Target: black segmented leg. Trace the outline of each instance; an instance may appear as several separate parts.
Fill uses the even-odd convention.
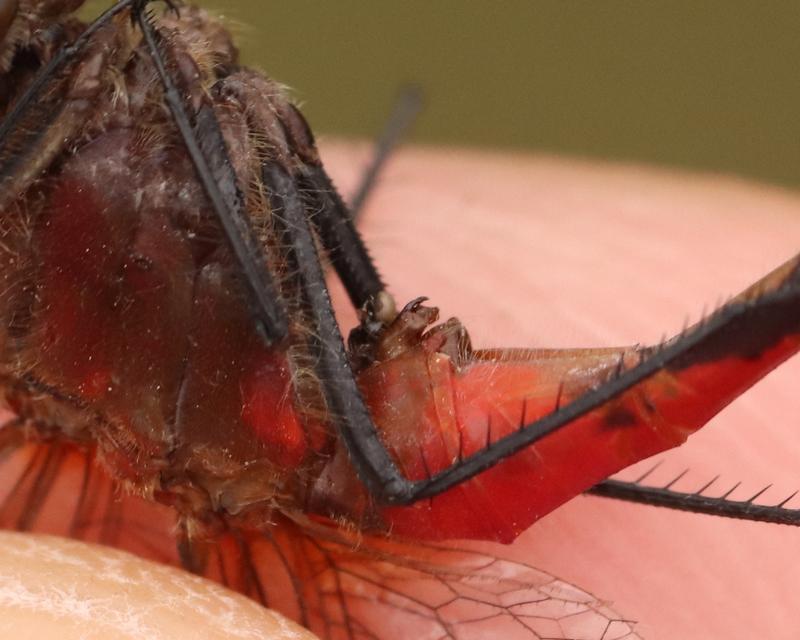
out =
[[[694,493],[673,490],[668,487],[643,486],[638,482],[626,482],[615,480],[607,480],[586,491],[592,495],[691,512],[747,520],[800,526],[800,509],[793,509],[784,507],[795,494],[790,496],[776,505],[766,505],[754,503],[763,490],[746,500],[732,500],[727,497],[730,493],[717,497],[703,495],[709,484]]]
[[[303,200],[292,177],[281,167],[273,162],[263,165],[262,178],[269,191],[271,209],[277,225],[285,239],[282,244],[288,248],[286,257],[290,272],[294,273],[304,300],[312,316],[314,330],[311,336],[312,346],[318,355],[317,373],[322,384],[332,421],[343,439],[360,478],[374,495],[391,499],[411,484],[402,477],[381,441],[356,383],[332,308]]]
[[[313,265],[313,270],[304,286],[309,302],[318,314],[321,361],[321,377],[340,431],[359,474],[376,497],[391,503],[409,503],[438,494],[471,478],[524,448],[598,408],[664,370],[676,372],[699,363],[713,361],[737,353],[742,357],[757,357],[762,351],[784,339],[800,334],[800,258],[789,264],[782,282],[775,288],[756,297],[736,299],[701,324],[658,348],[643,350],[641,363],[626,370],[620,370],[617,376],[544,417],[493,443],[482,451],[462,460],[427,480],[412,482],[399,475],[379,439],[350,373],[346,367],[346,358],[322,283],[321,271],[315,257],[308,252],[314,249],[309,237],[303,240],[294,235],[290,240],[293,248],[303,241],[308,248],[296,255],[298,269]],[[265,169],[265,181],[276,195],[275,209],[284,208],[288,231],[308,234],[299,205],[290,205],[295,199],[291,180],[278,168]],[[731,511],[727,505],[717,512]],[[693,505],[692,510],[701,510],[701,505]],[[706,511],[716,512],[714,506]]]
[[[369,304],[390,305],[387,309],[376,308],[376,315],[383,316],[387,322],[394,318],[394,305],[388,297],[381,301],[381,294],[385,292],[385,287],[344,202],[321,164],[305,167],[302,180],[313,214],[312,219],[321,241],[355,308],[360,310]]]
[[[304,182],[315,213],[313,220],[324,247],[329,254],[354,306],[359,309],[370,303],[377,319],[387,322],[394,318],[395,310],[394,302],[389,298],[379,274],[355,226],[363,205],[376,186],[378,178],[386,163],[397,146],[407,135],[422,108],[422,92],[417,86],[408,86],[401,91],[381,135],[376,143],[371,161],[364,173],[351,204],[347,206],[321,165],[313,162],[306,168]],[[311,137],[310,131],[306,126],[307,136]]]
[[[34,80],[0,124],[0,144],[4,144],[8,139],[9,134],[16,129],[22,117],[42,95],[66,65],[73,61],[75,57],[81,53],[98,30],[110,23],[112,19],[124,10],[142,0],[120,0],[89,25],[83,33],[73,43],[61,48],[46,65],[38,73]]]
[[[209,103],[203,100],[199,111],[190,117],[186,104],[186,93],[179,91],[167,67],[160,37],[149,16],[137,5],[135,17],[140,26],[164,88],[165,97],[185,145],[235,258],[240,267],[248,290],[251,306],[262,334],[270,344],[284,339],[288,332],[288,322],[267,265],[266,255],[251,226],[244,202],[217,120]]]
[[[325,170],[318,156],[313,134],[303,115],[292,105],[282,110],[279,121],[290,144],[301,163],[299,178],[300,189],[304,192],[318,236],[355,308],[367,310],[370,316],[382,324],[388,324],[396,315],[394,301],[388,293],[376,268],[372,261],[347,207]]]
[[[387,161],[392,155],[397,146],[408,136],[423,107],[423,94],[419,87],[412,85],[403,87],[398,96],[382,132],[375,144],[371,160],[363,174],[361,180],[350,201],[349,209],[353,220],[357,221],[363,209],[364,204],[370,196]]]
[[[386,162],[412,126],[422,107],[422,92],[417,86],[410,86],[403,89],[376,144],[370,164],[364,173],[351,204],[347,206],[321,165],[313,162],[306,168],[305,181],[315,214],[313,219],[324,247],[330,255],[354,306],[361,309],[367,302],[377,306],[389,304],[389,308],[375,309],[376,315],[385,321],[392,320],[394,313],[394,303],[385,298],[379,299],[380,294],[385,293],[385,287],[355,226],[364,203],[371,193]],[[306,126],[306,135],[311,139],[310,129]]]

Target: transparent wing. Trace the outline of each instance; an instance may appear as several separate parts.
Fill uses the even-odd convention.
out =
[[[420,545],[384,539],[368,539],[320,524],[298,522],[279,516],[273,525],[262,531],[230,530],[205,543],[191,545],[191,551],[204,574],[250,596],[306,624],[324,639],[380,640],[409,637],[467,640],[497,637],[516,639],[622,640],[639,638],[633,624],[592,594],[533,567],[489,553],[436,545]],[[48,533],[108,544],[162,562],[179,565],[174,512],[165,506],[125,493],[107,477],[92,451],[56,441],[23,441],[16,427],[0,429],[0,528]]]

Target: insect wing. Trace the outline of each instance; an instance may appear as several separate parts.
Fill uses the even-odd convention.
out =
[[[301,523],[284,521],[265,532],[224,532],[206,546],[197,546],[193,553],[202,553],[203,573],[298,620],[326,639],[366,639],[404,637],[478,639],[494,633],[513,639],[540,638],[598,640],[632,640],[638,638],[634,625],[592,594],[523,563],[507,560],[494,552],[357,537],[347,538],[341,532],[309,522]],[[88,453],[60,443],[28,444],[6,450],[0,468],[0,527],[62,535],[112,545],[159,562],[180,563],[174,537],[174,511],[162,505],[120,492]]]

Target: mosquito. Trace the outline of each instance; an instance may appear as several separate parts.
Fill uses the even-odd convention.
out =
[[[438,545],[455,538],[510,542],[543,516],[581,492],[711,514],[789,524],[800,523],[800,510],[756,502],[607,479],[630,464],[680,444],[735,398],[800,348],[800,258],[792,259],[699,322],[655,346],[612,349],[475,349],[459,320],[438,321],[438,310],[421,297],[397,306],[321,161],[309,126],[275,81],[237,64],[235,47],[223,28],[199,9],[174,3],[157,19],[146,0],[120,0],[87,27],[72,16],[80,0],[21,0],[0,3],[4,114],[0,129],[0,204],[2,211],[0,334],[4,403],[13,415],[0,432],[6,467],[18,471],[0,506],[0,523],[18,530],[50,530],[152,554],[173,519],[179,525],[175,553],[160,554],[289,613],[325,637],[379,638],[386,612],[430,625],[442,637],[467,638],[483,625],[507,624],[531,637],[574,638],[576,624],[603,622],[595,638],[637,638],[634,627],[597,600],[529,567]],[[361,321],[344,342],[332,310],[321,255],[329,260]],[[49,495],[67,474],[81,478],[67,517],[43,524]],[[422,579],[446,595],[418,597],[403,586]],[[281,568],[287,586],[282,592],[266,567]],[[465,622],[462,618],[477,601],[482,611]]]

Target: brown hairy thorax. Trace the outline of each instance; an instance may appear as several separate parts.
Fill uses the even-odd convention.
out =
[[[296,162],[317,162],[316,149],[304,122],[276,82],[238,65],[236,48],[221,24],[197,7],[182,7],[180,14],[165,16],[160,24],[176,85],[192,105],[210,104],[217,119],[251,219],[264,245],[291,321],[288,338],[279,351],[266,350],[253,329],[235,269],[174,125],[149,55],[125,12],[100,31],[71,77],[50,90],[39,116],[51,120],[47,136],[19,140],[26,166],[2,186],[14,215],[3,218],[5,244],[0,267],[5,286],[2,295],[2,369],[10,387],[8,405],[42,437],[56,436],[78,443],[95,443],[104,466],[130,490],[174,504],[197,532],[220,517],[269,520],[272,509],[287,501],[296,505],[330,441],[321,391],[312,368],[306,312],[281,257],[259,173],[263,159],[272,158],[292,170]],[[271,376],[277,381],[280,400],[303,424],[303,444],[287,452],[259,438],[242,423],[241,381]],[[73,24],[67,13],[76,3],[23,3],[9,32],[18,33],[15,68],[8,76],[5,112],[53,52],[34,45],[40,29]],[[69,40],[80,30],[72,26],[61,34]]]

